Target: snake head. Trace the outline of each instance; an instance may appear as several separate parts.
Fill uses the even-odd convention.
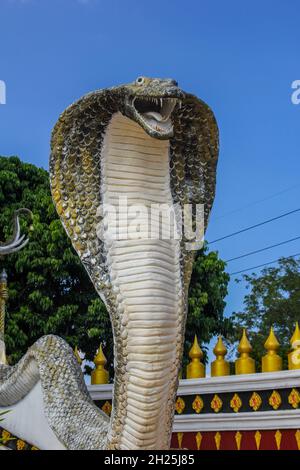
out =
[[[122,110],[123,114],[137,123],[152,137],[160,139],[170,139],[173,135],[173,130],[172,115],[176,107],[181,105],[181,101],[184,97],[184,92],[178,86],[177,81],[170,79],[149,78],[140,76],[134,82],[127,85],[123,85],[122,90],[124,94],[124,106]]]

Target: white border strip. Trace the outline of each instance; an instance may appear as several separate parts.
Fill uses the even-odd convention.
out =
[[[181,380],[179,386],[177,395],[181,396],[199,394],[235,392],[279,389],[300,387],[300,369],[297,370],[288,370],[284,371],[250,374],[236,375],[217,377],[209,377],[202,379]]]
[[[200,414],[198,415],[194,414],[176,415],[173,430],[173,432],[190,432],[225,431],[259,430],[286,429],[300,429],[300,409],[292,410],[271,411],[253,412],[229,413]]]
[[[300,369],[296,370],[290,370],[275,372],[225,376],[219,377],[210,377],[199,379],[180,380],[177,396],[181,396],[201,394],[235,392],[269,390],[288,388],[300,387]],[[89,385],[88,389],[93,400],[106,400],[112,398],[112,384],[106,384],[104,385]]]

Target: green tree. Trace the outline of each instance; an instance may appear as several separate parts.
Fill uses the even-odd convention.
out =
[[[77,345],[79,349],[85,352],[87,359],[92,360],[100,342],[104,343],[105,354],[112,373],[113,344],[109,317],[105,309],[69,240],[56,213],[51,197],[47,172],[31,164],[23,163],[16,157],[0,157],[0,239],[5,240],[11,235],[12,227],[11,221],[14,210],[25,206],[33,212],[33,221],[21,216],[22,233],[29,235],[30,241],[22,251],[0,258],[0,269],[4,267],[8,274],[9,297],[6,324],[6,345],[10,363],[16,362],[26,351],[28,347],[42,335],[53,333],[63,337],[73,348]],[[212,335],[219,332],[225,333],[229,325],[228,321],[223,319],[224,299],[227,293],[228,276],[224,271],[225,265],[214,252],[207,253],[206,247],[198,255],[190,287],[189,310],[185,346],[186,354],[196,332],[200,342],[208,342]],[[34,230],[29,230],[32,223]]]
[[[244,307],[243,311],[234,313],[232,317],[233,327],[234,334],[230,337],[232,343],[241,337],[242,328],[246,328],[249,339],[253,349],[253,356],[256,360],[257,370],[261,370],[261,358],[266,352],[264,348],[264,344],[272,325],[281,347],[279,353],[283,359],[285,368],[287,365],[287,353],[290,347],[289,342],[294,330],[296,321],[300,321],[300,259],[288,258],[281,258],[276,267],[264,268],[260,274],[243,275],[244,279],[247,283],[247,288],[249,292],[244,299]]]
[[[227,292],[229,276],[225,271],[225,262],[218,257],[218,253],[213,251],[209,252],[206,244],[203,249],[199,251],[196,257],[193,269],[189,291],[188,313],[185,338],[183,367],[188,363],[188,353],[194,339],[196,333],[200,344],[209,342],[214,335],[220,334],[226,337],[232,332],[231,320],[223,315],[226,304],[225,299]],[[207,359],[207,348],[202,347],[204,354],[205,363]]]

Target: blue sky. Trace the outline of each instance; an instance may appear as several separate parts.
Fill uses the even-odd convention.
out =
[[[292,81],[300,79],[299,60],[300,29],[299,24],[299,1],[255,0],[241,2],[236,0],[186,1],[98,0],[0,0],[0,79],[7,83],[7,105],[0,105],[0,155],[18,155],[21,159],[48,168],[50,132],[59,115],[67,105],[89,91],[130,81],[141,75],[176,78],[183,89],[195,93],[209,104],[215,112],[219,124],[221,141],[216,198],[206,239],[211,240],[293,209],[300,207],[299,151],[300,145],[300,107],[291,103]],[[300,235],[300,212],[263,227],[212,245],[225,259]],[[290,244],[230,263],[227,268],[231,272],[246,268],[284,256],[300,252],[300,240]],[[241,307],[244,293],[243,284],[236,285],[232,280],[226,310],[227,315]]]

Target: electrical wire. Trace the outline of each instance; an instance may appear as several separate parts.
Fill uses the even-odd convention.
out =
[[[300,253],[299,253],[285,257],[281,257],[275,260],[265,263],[249,268],[238,271],[231,273],[228,274],[231,275],[235,275],[239,274],[252,270],[257,269],[261,267],[276,263],[277,262],[283,259],[287,259],[292,258],[299,256],[300,256]]]
[[[256,224],[245,228],[240,230],[224,236],[209,242],[208,241],[208,245],[237,235],[253,229],[258,227],[269,223],[282,218],[300,211],[300,208],[293,210],[272,218]]]
[[[214,216],[214,220],[218,220],[224,218],[253,206],[256,205],[260,204],[273,198],[279,196],[296,188],[300,186],[300,184],[296,184],[277,192],[272,194],[261,199],[254,201],[251,202],[242,207],[240,207],[231,211],[224,213],[223,214]]]
[[[276,244],[270,245],[266,247],[252,251],[242,255],[231,258],[225,261],[227,263],[231,262],[232,261],[247,257],[254,254],[258,253],[280,246],[294,241],[300,239],[300,236],[294,238],[280,242]]]

